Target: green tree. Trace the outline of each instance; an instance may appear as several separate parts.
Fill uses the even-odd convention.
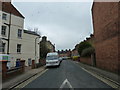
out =
[[[40,44],[40,57],[41,59],[46,58],[47,53],[49,53],[51,51],[47,48],[46,43],[47,42],[41,41]]]
[[[81,55],[84,49],[85,49],[93,46],[88,42],[84,41],[85,42],[81,42],[78,47],[78,52],[81,57]]]

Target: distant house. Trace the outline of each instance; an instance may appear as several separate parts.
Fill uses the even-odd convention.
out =
[[[91,34],[89,38],[86,38],[87,43],[88,41],[94,48],[95,39],[94,34]]]
[[[49,41],[48,41],[46,36],[43,36],[41,42],[44,42],[46,47],[47,47],[48,50],[49,48],[49,52],[55,52],[55,45],[54,45]]]
[[[59,56],[62,57],[71,57],[71,50],[69,49],[70,50],[67,50],[63,51],[65,50],[58,51]]]
[[[47,53],[50,52],[55,52],[55,45],[54,45],[49,41],[48,41],[46,36],[43,36],[42,39],[39,44],[40,44],[39,49],[40,47],[40,56],[39,54],[40,58],[45,58]]]
[[[40,53],[39,49],[39,45],[40,39],[39,41],[40,35],[33,31],[26,30],[22,31],[24,32],[23,35],[24,35],[23,38],[23,42],[21,43],[23,43],[22,47],[23,45],[22,51],[23,55],[22,56],[25,61],[26,59],[26,62],[25,62],[28,67],[29,64],[30,66],[32,62],[30,61],[35,60],[37,60],[34,62],[39,63],[39,51]]]
[[[46,44],[47,48],[51,51],[49,52],[55,52],[55,46],[49,41],[47,41]]]
[[[73,49],[72,51],[72,55],[70,56],[79,56],[78,50],[77,49]]]

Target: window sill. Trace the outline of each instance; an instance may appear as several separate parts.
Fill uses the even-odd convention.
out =
[[[22,54],[19,52],[17,52],[17,54]]]
[[[2,37],[8,37],[6,35],[2,35]]]
[[[18,37],[18,39],[22,39],[22,37]]]
[[[3,18],[2,19],[2,20],[7,21],[7,19]]]

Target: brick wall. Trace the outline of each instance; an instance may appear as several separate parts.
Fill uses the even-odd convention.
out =
[[[91,58],[88,58],[80,57],[80,62],[90,65],[92,65],[92,63]]]
[[[119,26],[118,19],[119,15],[118,11],[118,7],[120,3],[116,2],[94,2],[92,10],[93,20],[93,24],[95,40],[96,59],[96,61],[97,67],[101,67],[100,68],[115,72],[118,72],[118,55],[119,57],[118,52],[118,31]]]

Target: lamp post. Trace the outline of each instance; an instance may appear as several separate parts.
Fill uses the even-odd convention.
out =
[[[41,38],[41,36],[37,37],[35,39],[35,62],[36,60],[36,42],[38,38]]]

